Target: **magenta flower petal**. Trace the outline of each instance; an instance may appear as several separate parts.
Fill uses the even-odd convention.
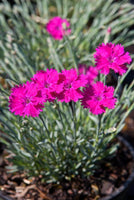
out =
[[[43,105],[45,101],[45,97],[41,95],[43,94],[42,93],[37,87],[37,85],[32,82],[27,82],[27,83],[22,85],[16,86],[13,88],[11,94],[9,98],[9,109],[12,113],[13,111],[15,115],[19,115],[24,117],[26,116],[37,117],[40,113],[42,111]]]
[[[113,95],[114,95],[114,89],[111,85],[110,87],[106,86],[101,82],[97,82],[97,83],[90,85],[88,85],[85,89],[83,93],[83,98],[81,99],[83,107],[86,108],[88,108],[90,111],[91,112],[96,115],[101,114],[105,112],[105,108],[113,109],[115,107],[116,99]]]
[[[48,101],[52,101],[56,99],[56,94],[61,92],[63,87],[62,82],[60,83],[59,81],[60,77],[58,73],[55,69],[47,69],[46,71],[40,70],[42,71],[38,71],[33,77],[32,80],[37,84],[38,88],[41,88],[39,89],[43,91],[42,92]]]
[[[81,98],[82,98],[82,92],[80,90],[81,87],[83,87],[87,84],[87,80],[85,75],[77,75],[77,73],[76,69],[71,69],[69,70],[63,70],[61,74],[60,73],[61,79],[59,80],[62,80],[63,88],[62,92],[57,96],[58,100],[62,102],[65,101],[66,103],[72,101],[76,102],[77,101]]]
[[[115,72],[120,74],[121,75],[127,71],[127,69],[126,65],[131,63],[132,60],[129,54],[129,53],[124,51],[124,47],[120,44],[114,45],[116,44],[108,43],[106,44],[102,43],[102,44],[97,47],[99,48],[96,48],[96,53],[95,51],[94,57],[96,62],[96,66],[100,72],[101,73],[107,75],[110,71],[110,69],[114,70]]]
[[[79,64],[78,70],[79,72],[79,74],[85,74],[87,78],[88,82],[89,83],[93,83],[96,78],[97,78],[98,74],[98,69],[96,67],[90,66],[86,67],[88,66],[85,64]]]
[[[47,32],[56,40],[62,40],[64,36],[65,35],[69,35],[71,33],[71,29],[69,29],[70,25],[70,23],[65,19],[60,18],[62,17],[57,16],[53,18],[47,23],[46,28]]]

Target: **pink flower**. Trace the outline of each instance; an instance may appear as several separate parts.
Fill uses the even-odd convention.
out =
[[[46,28],[47,32],[56,40],[62,40],[64,36],[65,35],[69,35],[71,33],[71,29],[69,29],[70,23],[65,19],[60,18],[62,17],[57,16],[53,18],[47,23]]]
[[[79,72],[79,74],[85,74],[87,78],[88,82],[89,83],[95,82],[94,81],[96,77],[97,79],[98,73],[98,71],[96,67],[90,66],[86,67],[88,66],[85,64],[79,64],[78,70]]]
[[[99,114],[101,114],[105,112],[105,108],[113,109],[115,106],[116,98],[114,98],[114,89],[111,85],[110,87],[106,86],[101,82],[97,82],[97,83],[90,85],[87,87],[85,89],[83,93],[82,104],[84,108],[86,108],[90,109],[91,112],[96,115]]]
[[[96,66],[100,72],[101,73],[107,75],[110,71],[110,69],[114,70],[115,72],[120,74],[121,75],[127,71],[127,69],[126,64],[130,64],[132,60],[128,52],[125,53],[124,51],[124,47],[120,44],[115,45],[115,44],[110,43],[104,44],[104,43],[100,45],[96,49],[96,54],[95,52],[94,57],[96,62]]]
[[[42,92],[39,90],[38,90],[36,85],[32,82],[27,82],[27,83],[22,85],[16,86],[13,89],[12,87],[12,92],[9,98],[9,109],[12,113],[13,111],[15,115],[19,115],[24,117],[26,116],[37,117],[40,113],[41,112],[43,107],[44,107],[43,104],[45,102],[45,98],[42,96]]]
[[[39,71],[34,75],[32,79],[37,85],[40,90],[42,90],[43,95],[45,96],[48,101],[52,101],[56,99],[56,94],[61,92],[63,87],[62,84],[63,86],[62,82],[60,85],[59,80],[59,76],[58,72],[54,69],[47,69],[46,71],[40,70],[42,71]]]
[[[76,102],[77,101],[81,98],[82,98],[82,91],[81,93],[80,88],[85,86],[87,84],[87,80],[85,75],[77,75],[76,69],[71,69],[69,70],[63,70],[61,74],[59,75],[61,76],[60,81],[61,82],[63,83],[63,91],[60,93],[59,93],[57,97],[59,101],[63,102],[64,100],[66,103],[72,101]]]

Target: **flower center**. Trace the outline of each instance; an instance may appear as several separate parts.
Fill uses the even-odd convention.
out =
[[[108,61],[112,64],[115,60],[113,56],[109,56]]]
[[[45,88],[49,88],[50,84],[49,83],[45,83]]]
[[[65,89],[70,89],[72,87],[71,83],[67,83],[65,86]]]
[[[29,104],[31,102],[30,99],[31,98],[26,97],[25,102],[27,104]]]
[[[96,100],[99,101],[103,100],[102,99],[102,97],[100,96],[96,96]]]

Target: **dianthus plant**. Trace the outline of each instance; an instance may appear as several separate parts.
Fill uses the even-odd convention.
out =
[[[134,95],[133,89],[133,83],[121,89],[122,82],[132,67],[126,65],[131,64],[132,60],[128,52],[124,52],[124,48],[121,44],[103,43],[97,47],[93,57],[94,57],[93,67],[87,63],[75,63],[75,68],[59,70],[52,68],[38,71],[25,83],[19,83],[11,88],[11,92],[9,96],[9,108],[10,112],[6,110],[1,110],[3,117],[1,120],[7,134],[9,142],[8,147],[13,154],[12,160],[14,164],[13,170],[24,170],[32,176],[41,175],[48,182],[60,181],[64,179],[70,179],[78,176],[82,178],[93,174],[97,167],[99,167],[99,161],[112,154],[116,151],[117,145],[109,145],[109,142],[120,132],[124,125],[124,121],[127,116],[134,107],[133,99]],[[46,26],[47,33],[51,35],[54,40],[64,40],[71,32],[70,25],[68,21],[59,17],[55,17],[50,20]],[[116,77],[116,86],[114,87],[108,84],[108,76]],[[4,123],[7,116],[11,119],[8,124]]]

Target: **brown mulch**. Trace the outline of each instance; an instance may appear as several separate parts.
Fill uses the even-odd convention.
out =
[[[7,173],[10,171],[5,168],[10,165],[7,158],[10,156],[5,151],[0,157],[0,189],[3,195],[7,195],[11,197],[16,200],[90,200],[96,200],[107,195],[112,193],[120,187],[122,183],[124,183],[130,174],[132,167],[132,157],[128,149],[122,144],[117,152],[117,156],[106,160],[102,163],[98,169],[95,174],[88,179],[82,179],[78,177],[69,181],[64,180],[61,184],[46,184],[41,182],[41,177],[35,178],[29,178],[23,173]]]

